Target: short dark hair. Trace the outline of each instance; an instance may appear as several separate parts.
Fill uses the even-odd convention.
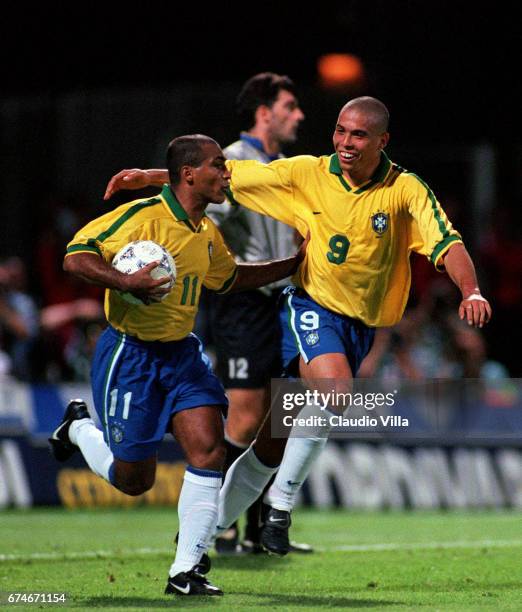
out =
[[[383,102],[373,97],[367,96],[363,96],[352,99],[341,108],[341,112],[348,108],[356,108],[360,109],[367,114],[371,116],[377,128],[381,132],[387,132],[389,128],[389,124],[390,114]]]
[[[249,129],[255,124],[255,113],[259,106],[264,105],[271,107],[276,100],[281,90],[284,90],[296,95],[294,83],[287,75],[280,75],[270,72],[263,72],[255,75],[245,82],[239,94],[237,100],[237,111],[241,119]]]
[[[167,151],[166,162],[171,185],[177,185],[180,181],[180,171],[183,166],[189,166],[196,167],[200,166],[205,157],[202,149],[205,144],[215,144],[219,146],[215,140],[203,134],[195,134],[182,136],[175,138],[169,143]]]

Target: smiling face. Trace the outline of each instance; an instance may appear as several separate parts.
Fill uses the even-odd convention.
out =
[[[340,112],[333,137],[334,148],[338,156],[341,169],[343,173],[352,183],[359,184],[369,180],[379,164],[381,152],[388,142],[389,138],[388,132],[384,131],[382,124],[375,115],[359,106],[346,105]]]
[[[231,174],[225,164],[226,159],[220,147],[212,142],[202,144],[201,151],[203,158],[200,164],[196,167],[191,168],[192,179],[194,189],[199,197],[207,202],[222,203],[226,196],[226,189],[229,187]]]

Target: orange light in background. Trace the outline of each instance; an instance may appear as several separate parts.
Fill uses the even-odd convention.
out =
[[[331,88],[341,88],[360,84],[364,80],[365,73],[363,64],[359,57],[351,54],[344,54],[337,53],[333,54],[327,54],[320,57],[317,63],[317,68],[321,83],[324,87]]]

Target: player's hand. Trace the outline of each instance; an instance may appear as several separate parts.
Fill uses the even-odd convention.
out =
[[[461,301],[459,309],[459,316],[461,320],[467,320],[468,325],[481,328],[489,321],[492,315],[492,310],[489,302],[478,293],[474,293]]]
[[[154,303],[160,302],[162,297],[170,291],[172,287],[162,287],[169,282],[169,277],[165,276],[157,279],[152,278],[151,273],[160,263],[159,260],[150,263],[133,274],[125,275],[122,285],[122,291],[131,293],[147,305]]]
[[[133,190],[143,188],[150,185],[150,178],[146,170],[136,168],[132,169],[125,169],[119,172],[111,178],[107,186],[103,199],[107,200],[120,190],[127,189]]]

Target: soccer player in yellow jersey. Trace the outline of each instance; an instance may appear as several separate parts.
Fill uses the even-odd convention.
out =
[[[50,440],[54,456],[63,462],[79,448],[91,469],[127,495],[138,495],[150,489],[155,477],[157,448],[167,431],[172,431],[182,447],[188,463],[178,506],[180,529],[176,557],[170,569],[166,593],[189,595],[222,595],[221,590],[211,584],[201,573],[200,561],[215,528],[224,454],[222,411],[228,404],[223,388],[211,369],[197,337],[192,332],[201,286],[218,291],[254,288],[286,277],[295,271],[301,255],[263,264],[237,264],[227,249],[217,228],[205,215],[205,206],[211,202],[223,202],[230,177],[223,153],[217,143],[204,135],[177,137],[168,145],[167,160],[170,182],[157,197],[125,204],[89,223],[79,230],[68,246],[63,268],[83,279],[106,287],[105,312],[109,325],[100,338],[92,364],[93,398],[104,431],[96,428],[83,401],[73,400]],[[112,267],[111,262],[118,250],[132,240],[148,239],[162,244],[176,260],[177,278],[170,293],[162,286],[166,278],[153,280],[149,273],[159,262],[153,263],[127,276]],[[119,291],[133,293],[144,305],[129,304],[119,295]]]
[[[209,323],[216,350],[215,371],[225,388],[229,403],[225,429],[225,440],[227,451],[225,470],[250,446],[264,420],[270,405],[270,379],[281,374],[280,332],[278,303],[282,291],[289,283],[284,280],[255,290],[213,295],[210,301]],[[237,100],[237,111],[247,129],[241,132],[239,139],[224,149],[227,159],[254,160],[266,163],[283,158],[282,151],[285,145],[296,140],[297,131],[304,118],[293,83],[287,76],[266,72],[253,75],[243,86]],[[219,227],[227,243],[238,261],[256,261],[285,258],[295,251],[295,229],[272,218],[245,208],[227,204],[207,207],[207,214]],[[226,554],[235,553],[258,553],[262,550],[260,539],[264,505],[261,496],[245,513],[244,538],[240,540],[238,522],[214,542],[216,551]],[[291,542],[291,552],[312,552],[311,546]]]
[[[433,193],[421,179],[391,162],[383,151],[389,140],[388,126],[389,114],[384,104],[375,98],[363,97],[351,100],[341,110],[333,133],[334,154],[320,157],[300,156],[263,165],[252,161],[227,161],[232,174],[229,196],[238,203],[295,227],[304,235],[309,229],[311,237],[305,258],[293,279],[295,286],[288,291],[281,312],[283,361],[288,373],[300,375],[312,390],[332,391],[332,380],[335,392],[348,392],[361,361],[370,349],[376,327],[393,325],[402,317],[410,286],[409,254],[412,250],[426,255],[438,269],[446,271],[462,294],[458,315],[470,325],[482,327],[491,317],[490,304],[480,293],[473,264],[458,233],[454,230]],[[262,536],[263,546],[277,554],[287,554],[291,511],[298,491],[316,457],[326,442],[325,428],[320,427],[307,438],[289,438],[276,479],[266,496],[271,507]],[[220,497],[219,528],[226,528],[251,501],[268,480],[281,453],[280,445],[270,440],[269,427],[264,425],[254,445],[237,460],[228,473]],[[167,178],[163,170],[150,170],[116,175],[108,185],[108,194],[120,188],[159,184]],[[326,388],[317,381],[328,379]]]

